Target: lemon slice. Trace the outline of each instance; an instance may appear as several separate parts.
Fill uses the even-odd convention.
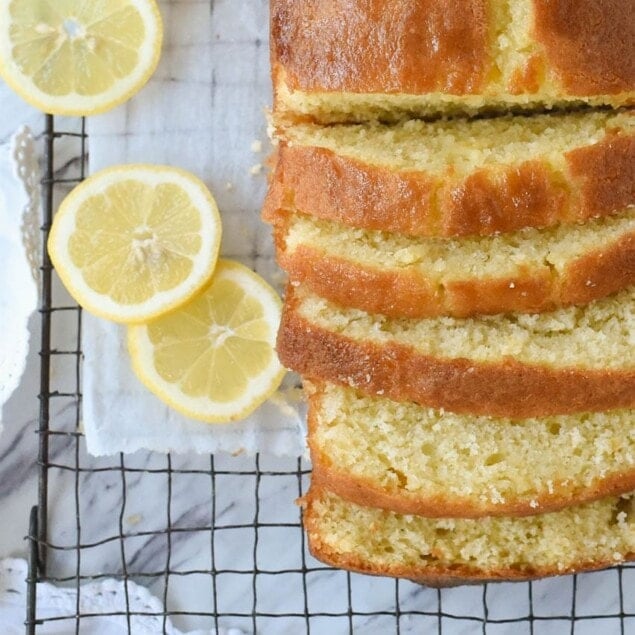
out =
[[[131,165],[112,168],[95,174],[77,187],[62,203],[52,226],[48,244],[49,253],[62,281],[78,303],[96,315],[118,322],[144,322],[183,304],[209,282],[216,266],[221,238],[221,220],[215,201],[204,184],[191,174],[171,167]]]
[[[162,20],[155,0],[0,0],[0,76],[25,100],[40,110],[53,114],[86,116],[106,111],[126,101],[148,81],[159,61],[162,39]]]
[[[128,331],[128,343],[134,370],[143,383],[161,399],[176,410],[190,417],[212,423],[228,422],[243,418],[252,412],[278,388],[285,372],[277,358],[274,346],[281,313],[281,300],[273,289],[261,278],[241,264],[221,259],[210,286],[185,306],[148,324],[131,326]]]

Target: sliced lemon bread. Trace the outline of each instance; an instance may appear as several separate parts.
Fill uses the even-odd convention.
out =
[[[584,307],[572,307],[545,314],[486,316],[476,318],[394,319],[339,307],[316,295],[303,286],[288,288],[277,347],[283,364],[309,378],[322,379],[354,387],[369,395],[383,395],[397,401],[413,401],[426,406],[471,414],[521,418],[635,407],[635,286]]]
[[[567,114],[433,122],[409,121],[391,126],[373,124],[340,126],[299,125],[281,131],[276,165],[263,211],[264,220],[274,222],[279,211],[298,212],[360,228],[393,232],[414,236],[442,236],[487,235],[530,227],[547,227],[563,222],[577,222],[618,212],[635,203],[635,111],[601,112]]]
[[[487,109],[550,107],[576,103],[621,105],[633,100],[635,83],[635,27],[631,0],[418,0],[328,0],[271,0],[271,50],[276,112],[326,122],[419,116],[456,111],[471,112]]]
[[[279,222],[275,231],[278,263],[290,274],[291,281],[304,283],[318,294],[341,305],[396,317],[418,318],[445,315],[464,317],[480,314],[495,314],[509,311],[530,313],[550,311],[559,307],[590,302],[635,284],[635,206],[622,215],[591,220],[581,225],[565,225],[543,230],[530,228],[497,236],[454,239],[432,238],[410,238],[395,234],[351,228],[301,215],[292,215]]]
[[[326,564],[364,573],[406,578],[434,586],[442,586],[466,582],[520,580],[598,569],[635,559],[635,513],[633,496],[610,498],[550,513],[520,518],[496,517],[477,519],[430,519],[418,516],[404,515],[353,504],[324,489],[313,488],[305,498],[304,521],[311,553]]]
[[[533,418],[515,421],[506,418],[460,415],[378,397],[369,397],[353,389],[326,382],[304,382],[309,398],[309,440],[313,469],[312,482],[358,504],[432,517],[471,517],[536,514],[635,490],[635,410],[626,410]]]

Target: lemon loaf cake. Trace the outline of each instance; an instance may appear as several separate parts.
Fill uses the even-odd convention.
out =
[[[324,122],[378,119],[489,109],[552,107],[579,103],[617,105],[632,102],[635,88],[635,25],[631,0],[430,0],[328,0],[271,0],[271,52],[276,114]]]
[[[313,470],[312,482],[358,504],[432,517],[471,517],[536,514],[635,490],[635,410],[622,410],[519,420],[454,414],[379,397],[368,397],[353,389],[326,382],[304,382],[309,398],[309,440]]]
[[[530,313],[550,311],[559,307],[590,302],[635,284],[635,206],[622,215],[592,220],[580,225],[564,225],[542,230],[528,228],[512,233],[494,236],[453,239],[433,238],[412,238],[378,231],[355,229],[301,215],[281,216],[275,231],[278,263],[290,274],[291,281],[304,283],[318,294],[341,305],[390,316],[416,318],[449,315],[457,317],[513,311]]]
[[[598,569],[635,559],[635,513],[633,496],[608,498],[555,512],[519,518],[495,517],[476,519],[430,519],[419,516],[405,515],[353,504],[326,490],[313,487],[304,500],[304,521],[311,553],[326,564],[364,573],[407,578],[424,584],[443,586],[466,582],[520,580]]]
[[[323,379],[357,388],[365,394],[382,395],[397,401],[413,401],[429,407],[444,408],[454,412],[521,418],[635,407],[635,288],[631,287],[617,294],[582,307],[571,307],[544,314],[511,314],[470,318],[391,319],[381,315],[371,315],[355,309],[344,309],[316,295],[302,286],[288,288],[277,346],[282,363],[310,379]]]
[[[390,126],[376,124],[327,126],[299,125],[280,131],[276,165],[262,215],[267,221],[274,221],[279,211],[298,212],[356,227],[419,236],[453,237],[515,231],[524,227],[547,227],[563,222],[575,222],[615,213],[635,203],[635,111],[611,112],[595,112],[494,118],[469,121],[459,119],[434,122],[410,121]]]

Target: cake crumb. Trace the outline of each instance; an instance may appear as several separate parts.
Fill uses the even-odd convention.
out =
[[[235,187],[233,183],[229,181],[228,180],[225,184],[225,189],[228,191],[232,191],[234,188]]]
[[[256,176],[262,173],[263,169],[263,164],[259,163],[252,166],[249,171],[252,176]]]
[[[515,282],[510,282],[509,287],[510,289],[514,289],[516,287]]]
[[[262,141],[258,140],[254,140],[251,145],[251,151],[254,153],[258,153],[262,152],[263,148],[263,146]]]

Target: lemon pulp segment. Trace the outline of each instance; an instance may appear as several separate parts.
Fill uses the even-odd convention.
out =
[[[55,114],[88,115],[107,110],[123,102],[146,83],[158,63],[162,39],[162,26],[160,14],[154,0],[0,0],[0,74],[23,98],[42,110]]]
[[[238,263],[221,259],[211,285],[183,307],[145,325],[132,326],[129,330],[129,346],[135,371],[148,387],[171,406],[189,416],[211,422],[231,421],[245,416],[265,400],[279,385],[284,373],[274,349],[281,308],[280,298],[260,277]]]
[[[192,176],[172,168],[148,166],[124,166],[96,174],[77,188],[62,204],[51,232],[49,252],[65,285],[80,304],[97,314],[121,322],[145,321],[184,303],[210,279],[217,260],[221,230],[220,217],[213,199],[203,184]]]

